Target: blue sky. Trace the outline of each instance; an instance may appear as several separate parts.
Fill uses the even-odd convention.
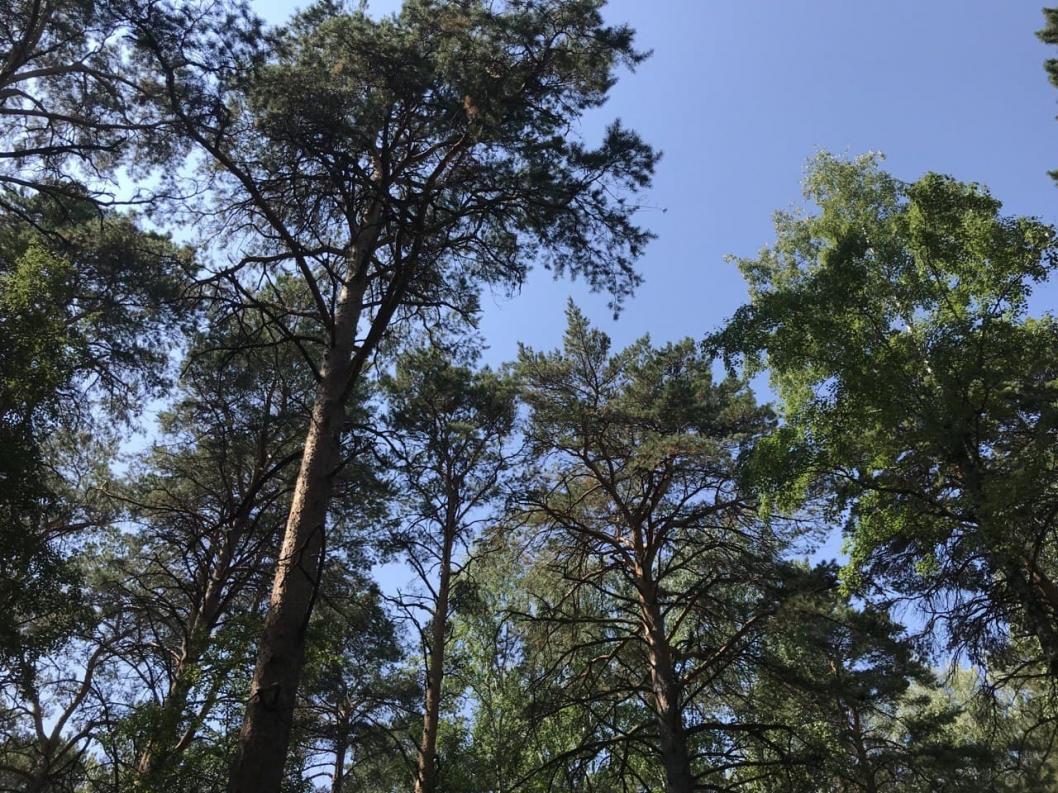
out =
[[[745,299],[745,287],[735,267],[724,262],[724,254],[750,255],[772,240],[771,213],[798,204],[804,161],[820,149],[858,154],[871,149],[886,153],[888,170],[908,181],[931,169],[988,185],[1010,213],[1035,215],[1055,223],[1058,191],[1046,172],[1058,167],[1058,92],[1048,84],[1041,62],[1052,54],[1033,34],[1042,25],[1041,0],[888,0],[884,3],[827,0],[612,0],[605,11],[611,21],[629,23],[637,30],[639,47],[655,54],[633,74],[623,74],[608,105],[582,123],[582,132],[590,141],[616,116],[664,152],[642,221],[658,235],[641,263],[646,282],[615,323],[603,298],[566,281],[555,282],[541,270],[514,300],[486,297],[482,332],[490,347],[487,361],[509,360],[520,341],[545,349],[560,343],[566,297],[571,295],[620,346],[648,332],[657,341],[701,336],[723,322]],[[283,0],[257,0],[258,11],[278,23],[301,4]],[[1041,290],[1034,308],[1047,311],[1058,305],[1058,288]],[[398,0],[374,0],[368,7],[376,14],[397,10]]]

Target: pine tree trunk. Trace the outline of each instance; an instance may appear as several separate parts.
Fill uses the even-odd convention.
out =
[[[194,612],[169,691],[163,701],[146,747],[136,762],[136,790],[153,791],[160,786],[164,769],[190,745],[200,724],[209,714],[208,704],[196,714],[182,736],[177,735],[181,720],[185,717],[194,685],[194,669],[210,648],[213,630],[220,616],[224,590],[231,574],[234,548],[249,529],[248,522],[254,502],[248,495],[232,517],[217,545],[216,555],[195,583],[203,586],[202,598]],[[252,478],[251,493],[262,480],[266,450],[264,434],[257,437],[258,461]],[[272,397],[269,393],[264,411],[267,416]]]
[[[855,708],[851,708],[851,730],[854,747],[859,765],[863,772],[864,793],[878,793],[879,789],[877,782],[875,768],[865,746],[861,718],[859,713]]]
[[[437,596],[431,624],[431,641],[424,708],[423,727],[420,745],[415,788],[415,793],[436,793],[438,785],[436,751],[445,659],[445,643],[448,618],[452,548],[454,541],[454,532],[448,531],[445,537]]]
[[[659,746],[664,764],[666,793],[693,793],[695,786],[680,705],[680,692],[674,666],[672,649],[665,631],[664,620],[657,597],[657,586],[648,576],[641,575],[639,581],[640,612],[648,648],[653,703],[659,736]]]
[[[51,785],[49,777],[51,768],[51,757],[44,757],[39,763],[32,773],[31,778],[26,782],[25,793],[46,793]]]
[[[304,638],[315,599],[322,563],[325,519],[339,458],[339,441],[345,413],[345,401],[354,336],[361,305],[361,294],[346,284],[342,291],[335,317],[333,338],[321,374],[276,571],[249,701],[239,739],[239,749],[229,785],[230,793],[278,793],[281,785],[304,655]]]
[[[1036,564],[1030,555],[1020,556],[999,550],[988,553],[988,560],[1001,575],[1006,586],[1020,601],[1020,606],[1027,619],[1028,625],[1038,640],[1052,677],[1058,677],[1058,587]],[[975,513],[979,516],[991,514],[979,466],[964,452],[958,463],[965,487],[971,497]],[[979,530],[985,529],[990,521],[978,519]]]
[[[344,784],[346,755],[349,741],[349,737],[344,725],[340,729],[334,745],[334,752],[335,758],[333,775],[332,773],[331,793],[341,793]]]
[[[1020,607],[1026,615],[1028,626],[1037,638],[1049,669],[1052,676],[1058,676],[1058,623],[1055,618],[1058,609],[1051,601],[1046,586],[1049,581],[1042,573],[1035,570],[1030,560],[1014,561],[1004,559],[998,566],[1003,570],[1005,584],[1020,602]]]

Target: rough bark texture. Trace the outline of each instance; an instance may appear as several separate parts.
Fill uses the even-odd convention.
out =
[[[657,597],[657,586],[648,576],[640,575],[638,587],[644,634],[648,648],[653,702],[666,781],[665,793],[693,793],[695,784],[680,706],[680,688],[676,677],[671,646],[665,631],[664,619]]]
[[[321,374],[277,566],[248,706],[240,735],[238,756],[232,774],[229,789],[232,793],[278,793],[285,763],[298,686],[304,659],[304,636],[316,595],[324,545],[324,525],[334,477],[339,461],[339,447],[355,329],[360,307],[360,295],[347,285],[342,292],[335,318],[333,338]]]
[[[1021,607],[1026,615],[1028,626],[1036,636],[1052,674],[1058,676],[1058,625],[1054,616],[1058,613],[1058,603],[1051,599],[1047,585],[1051,583],[1042,572],[1038,572],[1031,559],[1014,560],[1002,559],[996,566],[1002,571],[1005,584],[1020,602]]]
[[[1058,677],[1058,586],[1039,568],[1033,555],[1022,555],[1001,550],[989,554],[989,561],[1002,576],[1005,584],[1020,602],[1029,627],[1036,636],[1052,676]],[[989,514],[988,501],[978,464],[964,453],[958,461],[959,470],[972,500],[973,510],[978,516]]]
[[[213,639],[213,631],[231,601],[232,591],[225,591],[230,584],[236,547],[251,529],[250,515],[257,494],[265,481],[285,466],[287,461],[281,460],[271,467],[266,466],[268,450],[268,434],[264,431],[257,437],[257,458],[250,486],[228,522],[223,525],[223,536],[215,537],[217,554],[199,574],[195,589],[201,588],[202,594],[192,613],[169,689],[162,701],[146,746],[136,762],[136,790],[153,791],[161,786],[166,772],[193,741],[202,723],[209,715],[218,693],[217,686],[210,691],[201,707],[192,714],[188,709],[195,683],[196,669],[209,650]],[[271,392],[266,397],[264,415],[268,414],[272,399]],[[181,735],[180,727],[187,718]]]
[[[861,718],[859,712],[854,708],[849,708],[850,731],[859,765],[863,772],[863,784],[865,793],[878,793],[879,789],[876,772],[869,753],[866,749]]]

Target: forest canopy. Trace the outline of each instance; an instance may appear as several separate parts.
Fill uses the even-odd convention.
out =
[[[731,257],[747,287],[742,307],[684,339],[647,334],[620,346],[583,305],[568,300],[560,344],[523,343],[504,361],[489,356],[485,316],[516,300],[536,269],[583,284],[619,321],[650,274],[652,192],[662,153],[607,106],[618,85],[651,55],[600,0],[407,0],[390,15],[343,0],[318,0],[274,25],[241,0],[0,0],[0,791],[75,793],[354,793],[737,792],[754,793],[1044,793],[1058,789],[1058,319],[1037,300],[1058,269],[1058,232],[1039,216],[1009,211],[985,185],[932,171],[904,181],[878,155],[815,154],[805,167],[802,207],[775,213],[773,235],[755,255]],[[1044,9],[1040,42],[1058,45],[1058,9]],[[1057,57],[1038,66],[1057,86]]]

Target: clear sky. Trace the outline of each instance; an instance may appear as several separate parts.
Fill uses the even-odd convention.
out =
[[[1033,35],[1042,24],[1041,0],[611,0],[606,12],[610,20],[630,23],[637,31],[638,46],[655,54],[633,74],[623,74],[608,105],[584,122],[582,133],[590,139],[616,116],[664,152],[643,222],[659,235],[641,263],[646,282],[615,323],[601,298],[565,281],[554,282],[541,270],[513,301],[487,298],[483,329],[490,363],[510,359],[519,340],[541,349],[559,343],[566,297],[571,295],[621,346],[647,332],[657,341],[701,336],[721,323],[746,297],[738,270],[723,261],[724,254],[750,255],[772,240],[771,212],[798,203],[804,162],[819,149],[858,154],[871,149],[886,153],[888,170],[908,181],[931,169],[988,185],[1010,213],[1035,215],[1056,223],[1058,190],[1046,172],[1058,167],[1058,91],[1049,85],[1041,63],[1053,53]],[[302,4],[286,0],[257,0],[258,11],[277,23]],[[1035,309],[1058,308],[1058,287],[1040,292]],[[399,8],[399,0],[372,0],[372,13],[389,13]]]

